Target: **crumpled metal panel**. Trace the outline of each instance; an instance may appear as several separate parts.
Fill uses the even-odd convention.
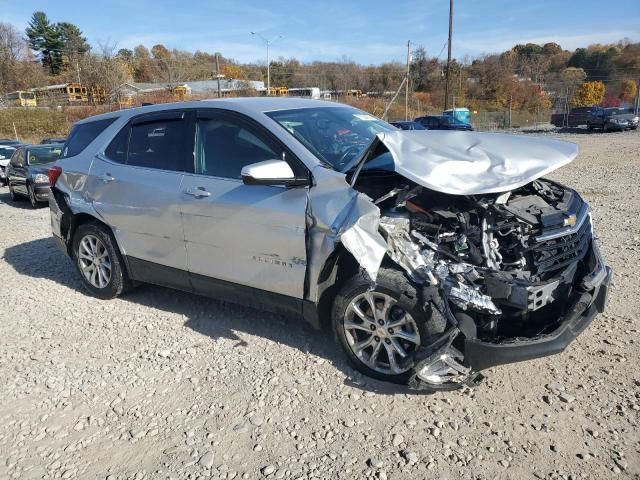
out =
[[[316,183],[309,191],[307,218],[308,252],[307,264],[309,280],[308,300],[318,301],[320,293],[317,282],[322,268],[338,243],[342,243],[364,269],[374,282],[387,248],[386,242],[378,230],[380,211],[367,196],[351,188],[345,179],[345,175],[318,165],[312,173]]]
[[[380,211],[369,198],[362,194],[358,194],[353,200],[346,216],[336,228],[340,229],[340,240],[344,246],[354,257],[369,276],[372,282],[376,282],[377,274],[387,249],[387,244],[379,231]]]
[[[504,192],[518,188],[573,161],[578,153],[578,145],[568,142],[531,136],[477,132],[449,131],[396,131],[377,134],[379,138],[389,150],[394,160],[394,170],[399,174],[429,189],[450,194],[467,195]]]

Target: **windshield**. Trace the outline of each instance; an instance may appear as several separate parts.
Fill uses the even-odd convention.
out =
[[[28,165],[38,165],[50,163],[56,161],[60,155],[62,150],[62,144],[57,146],[35,147],[28,149]]]
[[[12,155],[15,150],[15,148],[5,147],[0,147],[0,160],[3,160],[10,159]]]
[[[343,171],[354,160],[360,155],[378,133],[383,132],[396,131],[395,127],[365,112],[349,107],[330,107],[308,108],[270,112],[265,114],[278,123],[322,161],[338,171]]]

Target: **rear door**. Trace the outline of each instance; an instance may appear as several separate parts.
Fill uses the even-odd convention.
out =
[[[14,154],[11,159],[8,169],[8,183],[14,191],[27,196],[26,182],[27,174],[27,148],[19,148]]]
[[[90,171],[88,191],[91,196],[95,209],[114,230],[120,247],[128,257],[137,278],[156,283],[188,288],[187,264],[180,208],[181,186],[185,171],[193,162],[193,137],[187,112],[173,110],[136,117],[116,135],[106,150],[94,160]],[[159,274],[163,276],[172,272],[158,267],[166,267],[182,271],[171,277],[155,279],[145,275]]]
[[[306,171],[290,152],[263,127],[243,116],[221,110],[209,109],[198,112],[196,126],[196,156],[195,173],[185,175],[182,187],[182,211],[191,280],[195,289],[205,293],[229,282],[298,299],[303,298],[306,258],[305,228],[308,187],[289,188],[263,185],[244,185],[240,174],[243,166],[266,160],[286,159],[296,173]],[[237,300],[250,304],[254,299],[251,295]],[[238,292],[233,289],[226,289],[227,297]],[[214,282],[213,278],[224,282]]]

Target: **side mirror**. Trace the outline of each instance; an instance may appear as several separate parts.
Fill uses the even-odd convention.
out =
[[[267,160],[242,167],[241,174],[242,179],[245,185],[260,185],[283,186],[290,187],[307,185],[309,181],[305,178],[296,178],[294,172],[286,161],[280,160]]]

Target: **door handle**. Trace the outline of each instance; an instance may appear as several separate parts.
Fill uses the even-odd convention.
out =
[[[184,192],[185,194],[193,196],[197,198],[206,197],[210,197],[211,193],[207,191],[204,187],[188,187]]]
[[[105,173],[102,178],[104,183],[107,183],[112,182],[116,179],[109,173]]]

